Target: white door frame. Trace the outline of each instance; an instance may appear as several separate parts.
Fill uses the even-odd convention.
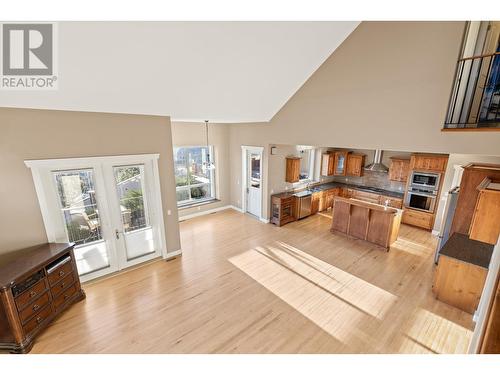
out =
[[[25,160],[26,166],[31,169],[35,187],[48,240],[48,242],[55,242],[57,239],[56,228],[56,219],[52,213],[54,210],[49,208],[55,203],[51,201],[56,193],[55,186],[47,183],[47,173],[53,170],[64,169],[94,168],[96,181],[96,185],[101,187],[100,194],[104,196],[98,199],[98,204],[104,208],[103,214],[112,212],[110,207],[106,198],[106,189],[103,174],[104,166],[109,164],[122,165],[145,163],[152,163],[152,175],[151,182],[153,185],[150,196],[152,209],[149,215],[153,215],[158,227],[158,235],[157,237],[159,252],[165,260],[168,254],[167,249],[161,197],[158,164],[159,154],[140,154],[136,155],[106,156],[75,158],[32,160]],[[82,276],[82,281],[99,277],[109,273],[109,269],[101,271],[96,271],[90,274],[89,277]],[[108,237],[112,235],[112,228],[107,228],[110,224],[110,218],[103,217],[103,230],[108,231]],[[117,256],[115,247],[112,243],[109,249],[112,257]]]
[[[260,146],[253,146],[241,145],[242,155],[242,182],[241,195],[242,209],[243,213],[247,213],[247,193],[246,193],[248,178],[247,173],[248,175],[247,167],[248,169],[247,155],[248,151],[260,154],[261,166],[261,183],[260,206],[260,215],[259,219],[263,222],[268,222],[263,215],[263,196],[264,188],[263,190],[264,182],[264,175],[263,171],[264,167],[263,159],[264,153],[264,147]]]

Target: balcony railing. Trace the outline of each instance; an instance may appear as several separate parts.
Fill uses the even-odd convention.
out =
[[[458,61],[455,82],[450,100],[448,111],[444,127],[446,129],[453,129],[500,128],[500,52],[490,54],[463,58]]]

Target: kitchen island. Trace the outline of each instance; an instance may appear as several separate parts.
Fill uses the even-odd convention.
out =
[[[401,219],[401,210],[373,203],[362,201],[357,199],[338,197],[334,197],[334,213],[332,221],[331,231],[344,233],[352,237],[364,240],[378,245],[385,248],[388,251],[392,243],[395,242],[398,236]]]

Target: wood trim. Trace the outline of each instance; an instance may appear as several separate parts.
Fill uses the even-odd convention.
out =
[[[468,57],[458,59],[458,61],[463,61],[475,59],[481,58],[494,56],[496,55],[500,55],[500,52],[494,52],[496,53],[489,54],[485,54]]]

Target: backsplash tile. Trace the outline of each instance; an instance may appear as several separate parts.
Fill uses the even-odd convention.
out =
[[[369,171],[364,171],[364,175],[362,177],[340,176],[336,176],[332,178],[332,181],[361,185],[375,187],[391,191],[398,192],[404,192],[406,184],[402,182],[392,181],[388,179],[388,173],[377,172]]]

